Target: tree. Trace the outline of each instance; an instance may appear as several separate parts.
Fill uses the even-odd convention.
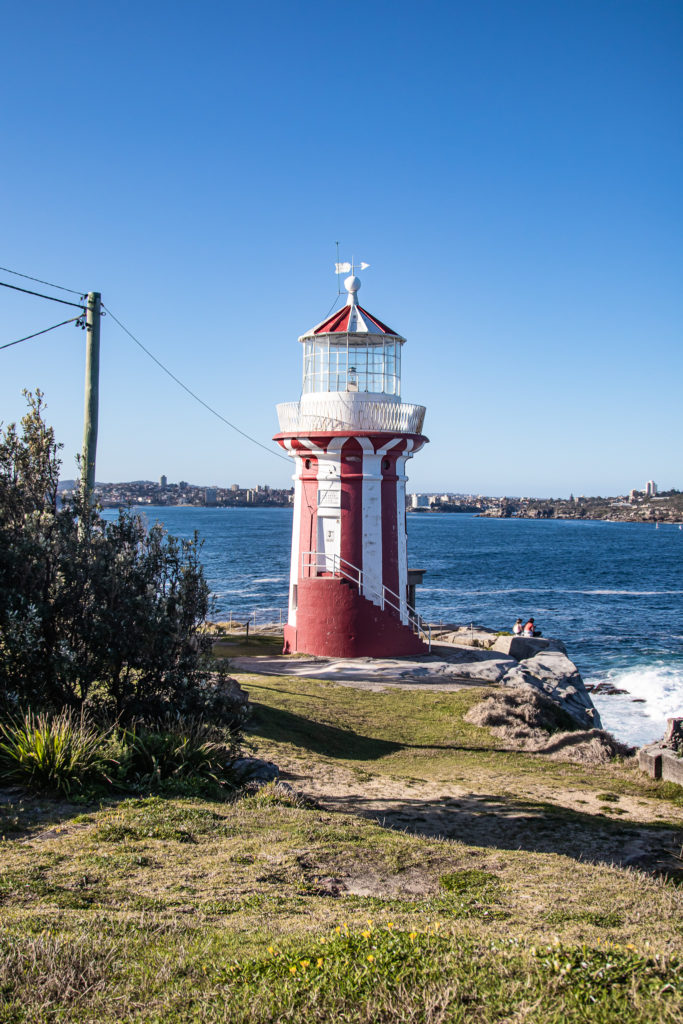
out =
[[[44,398],[40,392],[26,393],[28,408],[19,432],[13,423],[0,433],[0,690],[6,704],[59,709],[66,706],[129,719],[158,716],[169,712],[202,713],[215,695],[208,659],[210,640],[201,628],[209,610],[209,590],[199,558],[201,545],[196,535],[190,542],[168,536],[159,524],[148,530],[140,517],[122,509],[114,522],[105,521],[96,509],[84,507],[82,494],[63,506],[58,504],[59,448],[52,429],[43,423]]]

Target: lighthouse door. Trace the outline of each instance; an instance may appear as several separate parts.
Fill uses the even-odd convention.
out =
[[[318,573],[333,573],[339,570],[338,558],[340,550],[340,519],[336,516],[318,516],[318,535],[317,539],[318,563]]]

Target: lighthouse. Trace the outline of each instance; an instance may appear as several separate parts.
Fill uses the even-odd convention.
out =
[[[408,600],[408,579],[405,499],[406,463],[428,440],[422,433],[426,407],[401,401],[401,350],[407,340],[357,303],[361,282],[353,271],[345,280],[346,305],[302,335],[303,383],[300,401],[277,405],[280,430],[275,439],[294,461],[294,497],[288,616],[284,632],[284,651],[335,657],[387,657],[428,653],[430,632]]]

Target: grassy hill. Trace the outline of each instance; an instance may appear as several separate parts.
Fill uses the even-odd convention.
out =
[[[4,792],[0,819],[0,1022],[251,1022],[284,1021],[559,1022],[600,1021],[678,1022],[683,1014],[683,891],[676,876],[683,839],[683,789],[643,778],[628,762],[589,767],[519,752],[463,718],[483,691],[426,692],[415,689],[374,690],[293,677],[242,675],[256,707],[247,739],[258,755],[278,762],[291,789],[270,786],[229,803],[152,796],[93,806],[57,803]]]

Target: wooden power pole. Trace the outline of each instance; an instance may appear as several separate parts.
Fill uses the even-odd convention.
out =
[[[86,321],[86,356],[84,429],[82,455],[82,484],[86,505],[91,504],[95,481],[95,472],[98,429],[100,334],[101,304],[101,292],[89,292],[87,298]]]

